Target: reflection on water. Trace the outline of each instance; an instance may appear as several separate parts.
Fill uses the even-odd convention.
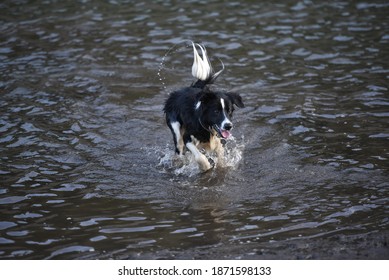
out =
[[[389,106],[388,83],[389,5],[383,1],[369,2],[357,1],[322,3],[303,1],[288,4],[213,1],[203,2],[184,1],[178,5],[170,1],[150,3],[129,0],[64,2],[50,1],[3,1],[0,5],[0,67],[2,75],[0,82],[0,257],[6,259],[185,258],[388,258],[388,180]],[[185,40],[204,42],[213,57],[221,58],[227,69],[214,87],[240,92],[247,107],[235,112],[234,140],[228,143],[228,165],[200,175],[189,154],[179,162],[173,157],[171,135],[163,121],[162,105],[169,91],[190,84],[191,51]]]

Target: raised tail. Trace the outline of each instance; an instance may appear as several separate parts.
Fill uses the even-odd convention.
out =
[[[202,88],[208,84],[213,83],[217,78],[224,70],[224,65],[221,61],[222,69],[215,73],[214,72],[212,66],[208,57],[206,49],[204,45],[196,44],[193,41],[192,43],[194,54],[194,61],[192,67],[192,74],[197,80],[191,87]],[[198,52],[196,46],[200,48],[201,52],[201,58]]]

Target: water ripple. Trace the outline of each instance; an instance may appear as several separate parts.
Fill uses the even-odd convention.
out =
[[[156,3],[140,1],[129,5],[115,1],[71,4],[63,2],[29,3],[11,1],[0,5],[5,16],[1,19],[0,66],[2,77],[0,84],[0,202],[2,206],[0,259],[87,258],[275,258],[274,251],[284,258],[314,257],[319,258],[388,258],[387,254],[380,254],[387,243],[388,213],[388,98],[387,29],[388,4],[354,1],[277,3],[261,2],[246,5],[236,2],[212,1],[205,4],[185,0],[177,6],[171,1]],[[162,108],[168,92],[193,83],[189,70],[193,59],[188,39],[204,43],[215,64],[221,59],[227,68],[212,88],[241,93],[246,107],[235,111],[233,137],[226,145],[227,166],[220,165],[205,174],[200,173],[190,153],[180,158],[174,156],[171,136],[164,122]],[[348,248],[333,255],[333,248],[344,247]],[[341,240],[330,244],[328,240]]]

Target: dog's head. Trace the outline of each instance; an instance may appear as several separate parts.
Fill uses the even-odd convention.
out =
[[[237,93],[221,92],[214,92],[208,89],[207,85],[213,83],[225,68],[222,62],[222,69],[214,74],[214,72],[207,54],[205,47],[197,44],[192,43],[194,54],[194,60],[192,68],[192,75],[198,80],[191,86],[202,90],[197,95],[195,106],[196,114],[200,123],[204,128],[212,133],[217,135],[221,138],[228,138],[232,135],[230,131],[233,127],[232,120],[233,111],[235,106],[242,108],[244,107],[241,96]],[[200,49],[202,54],[201,58],[197,51],[196,44]]]
[[[231,136],[231,132],[230,132],[233,127],[232,118],[234,110],[234,106],[242,108],[244,107],[241,96],[239,94],[226,92],[213,92],[206,89],[199,93],[197,97],[197,101],[195,107],[196,112],[199,121],[203,128],[211,132],[221,138],[227,139]]]

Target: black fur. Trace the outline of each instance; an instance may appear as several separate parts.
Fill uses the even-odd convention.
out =
[[[204,81],[197,81],[194,85],[171,93],[165,104],[164,109],[167,124],[172,131],[176,152],[180,153],[177,147],[177,140],[171,124],[177,121],[184,131],[183,135],[184,145],[192,141],[191,136],[203,143],[209,142],[216,131],[213,131],[214,125],[220,125],[226,115],[231,121],[234,108],[233,104],[239,107],[244,107],[241,96],[235,93],[223,92],[217,92],[211,91],[208,87],[204,85]],[[222,97],[225,101],[224,113],[220,101]],[[201,102],[201,105],[196,109],[197,102]],[[228,131],[233,127],[227,128]]]
[[[220,159],[224,154],[221,139],[229,138],[231,134],[230,131],[233,126],[231,121],[234,109],[234,105],[238,107],[245,107],[239,94],[226,92],[213,91],[207,86],[214,82],[224,69],[224,65],[222,63],[222,69],[214,74],[204,46],[192,42],[194,57],[194,62],[192,66],[192,75],[198,80],[190,86],[177,91],[172,92],[165,103],[164,110],[167,124],[173,135],[176,153],[181,155],[185,152],[185,147],[192,152],[201,170],[206,171],[212,167],[206,156],[199,151],[199,147],[206,149],[208,151],[215,151]],[[202,56],[198,55],[197,46],[201,51]]]

